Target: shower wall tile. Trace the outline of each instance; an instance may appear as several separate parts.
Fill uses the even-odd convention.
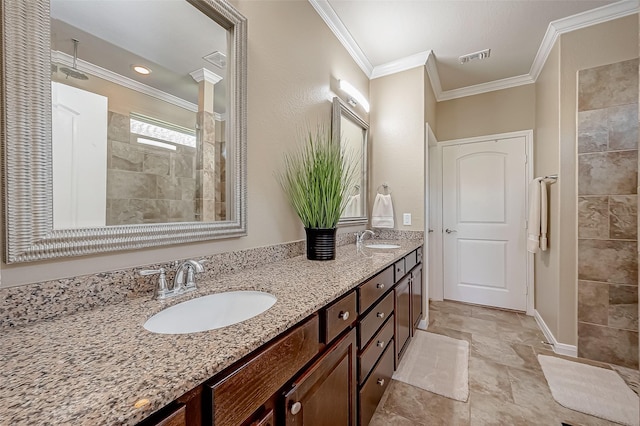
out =
[[[579,78],[578,103],[579,111],[583,111],[604,108],[612,106],[629,104],[638,102],[638,59],[637,59],[606,65],[585,70],[579,71]]]
[[[578,198],[578,234],[579,238],[593,238],[604,239],[609,237],[609,197],[605,196],[586,196]]]
[[[638,330],[638,303],[633,304],[626,304],[610,305],[608,315],[608,326],[619,329],[624,329],[634,331]]]
[[[144,157],[144,152],[140,149],[128,143],[113,141],[109,141],[108,144],[110,147],[110,157],[109,168],[119,170],[141,172],[143,171]]]
[[[109,170],[107,174],[107,197],[113,199],[148,198],[156,198],[156,177],[148,174],[127,172],[128,171]]]
[[[638,332],[578,322],[578,356],[598,361],[616,364],[630,368],[638,369]]]
[[[165,176],[170,174],[170,159],[168,155],[159,155],[148,153],[147,152],[144,156],[143,172],[151,174]]]
[[[609,138],[609,127],[607,109],[599,109],[595,110],[583,111],[578,113],[578,118],[579,124],[578,129],[578,152],[582,153],[599,152],[608,150]]]
[[[609,133],[608,137],[609,141],[609,150],[619,150],[638,149],[638,103],[625,105],[608,108],[608,121]]]
[[[578,279],[584,280],[624,284],[637,285],[638,277],[637,242],[633,241],[598,240],[584,239],[578,240]]]
[[[111,140],[127,143],[129,143],[130,139],[130,125],[129,116],[109,111],[108,113],[108,117],[107,138]]]
[[[579,178],[579,195],[636,194],[637,182],[638,153],[636,149],[631,151],[605,152],[601,153],[581,154],[578,156]]]
[[[584,322],[596,324],[607,325],[609,314],[609,302],[610,298],[609,291],[609,284],[605,283],[586,281],[578,281],[578,320]]]
[[[609,305],[625,304],[629,304],[638,303],[638,285],[629,285],[609,284]]]
[[[620,239],[637,240],[638,231],[637,204],[638,200],[637,195],[612,195],[609,199],[609,226],[611,239]]]

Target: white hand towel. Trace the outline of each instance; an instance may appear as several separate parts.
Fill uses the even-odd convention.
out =
[[[542,251],[546,251],[548,247],[547,232],[548,228],[547,221],[547,185],[543,178],[540,181],[540,240],[540,248]]]
[[[538,252],[540,245],[540,232],[541,192],[540,178],[534,178],[529,185],[529,206],[528,219],[527,242],[527,251],[534,253]]]
[[[547,185],[543,178],[536,178],[530,183],[529,190],[529,206],[527,240],[527,250],[532,253],[536,253],[540,251],[546,251],[548,247],[547,232],[548,227],[547,212]]]
[[[377,228],[394,228],[393,206],[390,194],[382,194],[378,193],[374,201],[372,212],[371,226]]]

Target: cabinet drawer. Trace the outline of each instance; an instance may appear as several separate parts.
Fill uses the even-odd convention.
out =
[[[423,249],[422,247],[419,247],[416,252],[417,261],[418,263],[422,263],[422,259]]]
[[[173,411],[169,414],[162,418],[152,423],[155,426],[187,426],[186,409],[185,405],[180,405]]]
[[[390,292],[387,296],[376,305],[360,322],[358,346],[361,349],[365,347],[367,343],[382,325],[389,316],[393,313],[394,303],[394,293]]]
[[[397,261],[394,265],[394,282],[397,282],[396,283],[404,276],[406,271],[405,266],[405,260],[404,258]]]
[[[362,314],[386,292],[394,285],[394,269],[392,265],[386,269],[363,284],[358,288],[359,306],[359,313]]]
[[[239,425],[253,413],[318,353],[320,348],[319,337],[319,318],[315,314],[311,319],[289,332],[267,347],[222,380],[209,386],[211,393],[212,423],[218,426]]]
[[[368,425],[379,403],[382,396],[392,377],[394,365],[394,356],[393,345],[389,345],[383,355],[379,362],[359,392],[359,424],[362,426]]]
[[[352,292],[323,310],[322,318],[323,324],[323,335],[325,343],[329,343],[351,325],[355,322],[357,315],[356,304],[357,300],[356,293],[352,291]]]
[[[383,327],[364,350],[359,359],[359,383],[362,384],[378,360],[380,356],[389,345],[393,345],[392,340],[394,336],[394,316],[390,315],[386,323]]]
[[[405,271],[411,271],[411,270],[417,263],[417,252],[413,251],[405,257]]]

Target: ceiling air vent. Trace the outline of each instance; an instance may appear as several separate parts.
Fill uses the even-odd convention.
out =
[[[220,68],[224,68],[226,65],[226,55],[220,51],[216,51],[203,57],[203,59],[207,61]]]
[[[490,55],[491,49],[486,49],[481,51],[480,51],[461,56],[459,58],[460,64],[464,64],[471,61],[485,59],[490,57]]]

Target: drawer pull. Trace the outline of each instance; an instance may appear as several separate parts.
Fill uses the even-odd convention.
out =
[[[376,316],[379,318],[384,318],[385,314],[384,312],[378,312]]]
[[[385,287],[384,283],[379,283],[375,286],[377,287],[375,288],[382,289]]]
[[[381,347],[381,348],[385,346],[385,342],[383,341],[378,341],[376,345],[377,347]]]
[[[341,319],[346,321],[349,317],[349,312],[347,311],[341,311],[338,316]]]
[[[290,410],[291,412],[291,414],[295,415],[299,413],[301,411],[302,405],[300,402],[297,402],[293,403]]]
[[[376,383],[380,386],[384,386],[385,380],[383,378],[379,378],[381,379],[378,379]]]

